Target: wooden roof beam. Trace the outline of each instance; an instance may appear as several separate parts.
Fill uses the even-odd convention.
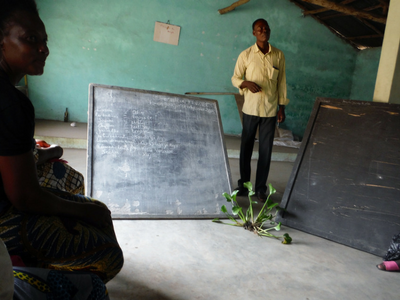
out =
[[[358,19],[358,20],[373,30],[381,36],[383,37],[384,36],[384,32],[383,32],[374,26],[369,22],[366,20],[359,18]]]
[[[318,9],[305,11],[303,13],[304,16],[312,14],[316,14],[324,12],[331,10],[326,8],[320,8],[322,9]],[[345,0],[339,3],[343,5],[345,4],[348,4],[353,2],[357,0]]]
[[[384,7],[380,4],[377,5],[368,7],[363,9],[365,11],[370,11],[380,8],[384,9],[382,8]]]
[[[382,38],[382,36],[380,35],[366,35],[368,36],[363,36],[349,37],[345,37],[345,39],[350,40],[356,40],[365,39],[378,38]]]
[[[382,6],[383,13],[386,14],[388,13],[389,3],[389,1],[385,0],[379,0],[379,1]]]
[[[229,12],[233,10],[237,7],[246,3],[250,1],[251,0],[240,0],[236,2],[235,2],[229,6],[225,8],[221,9],[220,9],[217,11],[221,14],[224,14]]]
[[[361,18],[357,18],[359,21],[370,28],[382,37],[383,37],[384,33],[380,30],[378,29],[366,20]],[[332,18],[345,17],[349,15],[339,13],[328,16],[324,17],[319,17],[319,19],[323,20],[327,20]]]
[[[330,1],[326,0],[301,0],[304,2],[310,3],[316,5],[327,8],[327,9],[336,11],[357,17],[366,19],[371,20],[375,22],[386,24],[386,19],[385,17],[381,17],[374,14],[358,10],[352,7],[347,6]]]
[[[344,17],[348,17],[348,15],[343,13],[336,13],[334,14],[328,16],[320,17],[319,18],[323,20],[328,20],[333,18]]]
[[[311,15],[311,17],[319,23],[325,26],[334,34],[340,38],[345,39],[345,37],[336,30],[331,27],[325,22],[316,16],[315,15]],[[305,11],[306,9],[306,7],[298,2],[294,0],[288,0],[293,3],[297,6],[302,10]],[[348,43],[356,49],[359,49],[359,45],[352,41],[348,41]]]

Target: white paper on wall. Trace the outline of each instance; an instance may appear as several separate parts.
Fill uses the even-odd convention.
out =
[[[154,39],[154,41],[164,43],[175,45],[178,45],[179,38],[180,32],[180,26],[172,25],[167,23],[155,22]]]

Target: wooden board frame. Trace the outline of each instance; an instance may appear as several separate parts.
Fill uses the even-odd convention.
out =
[[[100,200],[109,206],[113,219],[184,219],[225,217],[219,208],[227,202],[221,193],[232,191],[232,181],[218,104],[216,100],[106,85],[90,84],[89,89],[88,150],[87,165],[87,184],[86,195]],[[173,154],[179,163],[173,162],[171,172],[160,172],[170,166],[167,161]],[[153,137],[161,131],[162,138],[169,138],[168,145]],[[175,133],[168,129],[169,123],[173,124],[181,136],[173,137]],[[141,128],[148,123],[154,129],[144,132]],[[153,175],[163,174],[163,180],[147,178]],[[147,174],[145,169],[141,169],[147,162],[151,175]],[[124,126],[115,124],[125,117],[126,121]],[[149,140],[153,143],[143,146],[138,142]],[[146,138],[137,138],[137,133],[147,133]],[[119,178],[121,169],[129,179]],[[146,179],[154,183],[155,187],[146,186]],[[120,197],[116,196],[120,189],[127,189]],[[167,186],[162,180],[176,182]],[[106,144],[104,133],[110,140],[110,145]],[[152,156],[152,150],[163,155]],[[206,157],[197,157],[199,151]],[[119,165],[125,154],[125,163]],[[186,115],[192,117],[188,123]],[[128,129],[118,131],[119,127]],[[131,122],[136,119],[140,124]],[[165,147],[172,146],[164,152]],[[107,130],[99,129],[107,126]],[[151,165],[155,160],[157,165]],[[99,181],[104,181],[100,187]],[[176,125],[176,118],[180,123]],[[138,141],[131,142],[132,138]],[[136,174],[140,171],[141,177]],[[165,117],[167,113],[172,116]],[[210,148],[205,148],[204,143]],[[124,206],[129,205],[129,210]]]
[[[369,253],[381,256],[386,253],[393,235],[400,233],[400,105],[383,103],[327,98],[317,98],[305,132],[304,138],[282,199],[281,205],[286,211],[280,211],[276,219],[283,224]]]

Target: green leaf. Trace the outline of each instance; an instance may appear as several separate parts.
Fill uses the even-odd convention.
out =
[[[238,191],[234,191],[231,195],[232,197],[232,201],[235,203],[237,203],[237,199],[236,201]]]
[[[250,191],[248,192],[252,192],[252,183],[250,182],[246,182],[242,185]]]
[[[264,214],[260,215],[259,215],[256,220],[256,222],[265,223],[267,221],[272,219],[272,215]]]
[[[253,191],[249,191],[249,194],[248,194],[250,197],[254,195],[256,193]]]
[[[230,196],[229,194],[225,192],[225,193],[222,194],[226,199],[228,202],[231,202],[232,200],[231,194]]]
[[[235,215],[236,215],[240,212],[242,211],[242,207],[238,206],[234,206],[232,209],[232,213]]]
[[[227,213],[227,209],[225,205],[224,205],[221,207],[221,211],[225,213]]]
[[[269,204],[267,208],[270,209],[271,209],[279,205],[278,203],[272,203],[270,206]]]
[[[291,244],[292,240],[292,238],[288,235],[290,234],[286,233],[283,235],[284,239],[282,242],[284,244]]]
[[[250,209],[247,209],[246,214],[246,221],[250,220],[251,213]]]
[[[273,187],[271,183],[269,183],[269,195],[271,195],[275,193],[276,193],[276,189]]]
[[[280,231],[281,227],[281,222],[279,222],[277,226],[276,226],[273,228],[277,231]]]
[[[216,218],[212,220],[212,222],[221,223],[223,223],[217,218]]]

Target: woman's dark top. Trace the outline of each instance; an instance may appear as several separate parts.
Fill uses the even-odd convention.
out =
[[[23,154],[33,149],[35,143],[33,138],[35,125],[34,120],[34,109],[32,104],[28,98],[21,92],[13,86],[11,82],[6,78],[4,73],[0,71],[0,156],[11,156]],[[9,203],[5,194],[2,180],[0,175],[0,213]],[[22,182],[20,188],[24,188]]]

